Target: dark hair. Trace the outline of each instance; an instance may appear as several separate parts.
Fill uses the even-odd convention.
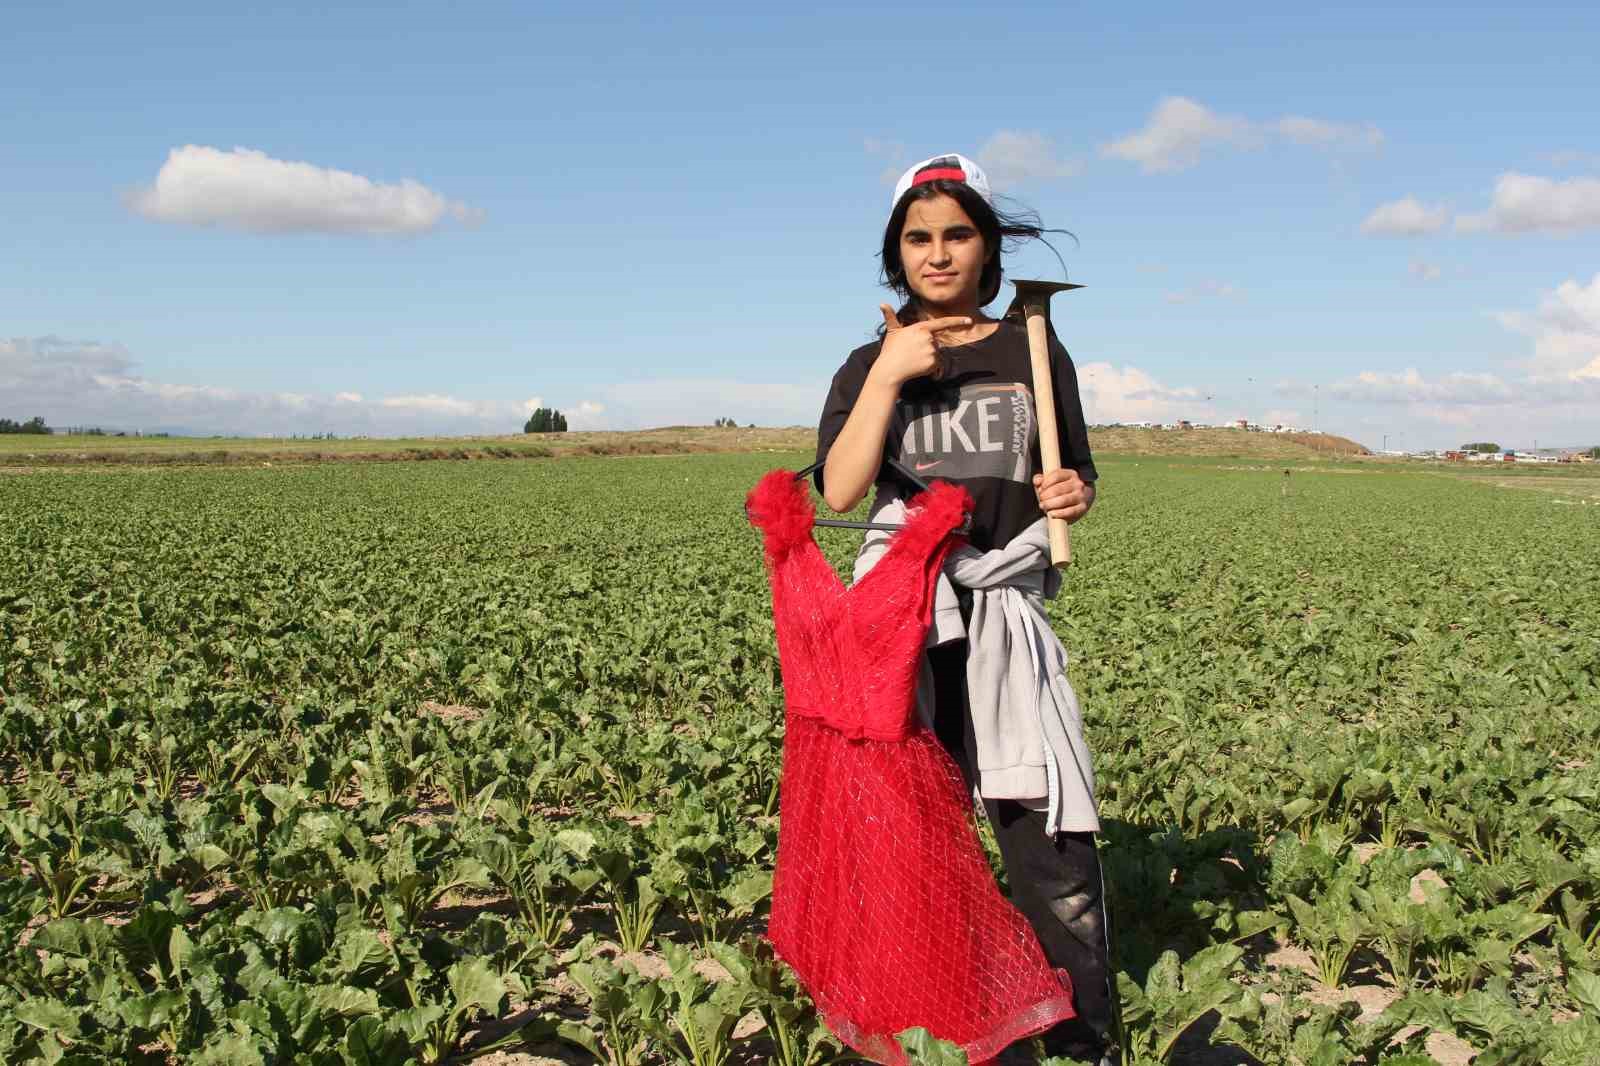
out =
[[[895,206],[885,229],[880,256],[883,282],[905,299],[896,316],[906,325],[921,318],[921,301],[909,286],[900,255],[900,238],[908,211],[913,202],[944,194],[953,198],[973,221],[982,236],[988,256],[980,276],[979,306],[989,304],[998,295],[1003,275],[1001,251],[1013,251],[1025,240],[1040,239],[1061,260],[1053,245],[1043,238],[1043,233],[1069,233],[1063,230],[1044,229],[1036,212],[1021,206],[1014,212],[1005,212],[995,208],[967,183],[948,179],[936,179],[911,186]]]

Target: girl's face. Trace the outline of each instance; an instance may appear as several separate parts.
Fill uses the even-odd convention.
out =
[[[928,309],[938,314],[970,313],[977,310],[983,268],[989,256],[981,232],[956,200],[941,194],[912,202],[907,212],[900,237],[900,256],[908,285]]]

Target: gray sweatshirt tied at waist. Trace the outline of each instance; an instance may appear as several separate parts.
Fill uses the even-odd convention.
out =
[[[1047,812],[1045,831],[1099,831],[1091,758],[1084,738],[1080,705],[1066,675],[1067,652],[1048,623],[1044,603],[1058,592],[1061,575],[1050,565],[1046,520],[1042,517],[1003,547],[984,552],[963,545],[949,554],[936,589],[934,615],[925,646],[930,647],[965,638],[969,644],[966,662],[967,697],[971,714],[970,742],[977,775],[977,790],[984,799],[1011,799]],[[859,580],[885,552],[892,533],[869,530],[855,562],[853,580]],[[907,507],[891,487],[881,484],[872,508],[873,522],[903,523]],[[917,705],[924,723],[932,725],[932,674],[924,655]],[[971,591],[971,618],[964,622],[955,586]]]

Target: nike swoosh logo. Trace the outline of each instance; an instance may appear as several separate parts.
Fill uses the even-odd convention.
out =
[[[932,462],[924,463],[919,462],[914,464],[915,471],[919,473],[930,469],[941,464],[945,460],[937,460]]]

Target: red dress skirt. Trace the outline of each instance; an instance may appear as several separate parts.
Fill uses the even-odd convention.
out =
[[[812,539],[814,512],[808,488],[788,471],[772,471],[748,495],[746,512],[763,533],[787,708],[779,834],[769,936],[833,1031],[857,1051],[880,1063],[906,1062],[894,1035],[915,1026],[962,1046],[973,1063],[989,1060],[1006,1046],[1074,1015],[1069,979],[1048,964],[1031,926],[998,890],[978,836],[970,797],[956,764],[915,714],[916,680],[939,572],[971,501],[962,488],[941,482],[911,501],[911,515],[874,568],[847,589]]]

